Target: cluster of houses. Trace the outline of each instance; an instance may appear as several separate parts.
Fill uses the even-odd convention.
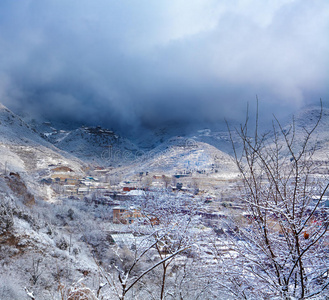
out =
[[[50,169],[50,176],[41,180],[40,183],[46,185],[50,185],[60,190],[61,194],[70,195],[86,195],[92,192],[100,190],[105,190],[109,188],[109,184],[102,182],[97,178],[92,176],[81,177],[77,175],[70,167],[60,165],[56,166],[52,165],[49,165]]]
[[[154,226],[159,222],[155,217],[143,215],[138,207],[132,207],[125,204],[134,198],[140,196],[144,196],[147,191],[157,190],[160,188],[167,188],[173,191],[186,192],[194,195],[199,193],[199,189],[185,187],[182,182],[176,181],[192,175],[187,172],[184,174],[176,174],[172,176],[158,175],[151,175],[146,172],[140,173],[136,181],[124,181],[121,185],[111,186],[107,177],[109,171],[102,168],[90,170],[89,174],[94,174],[89,176],[81,176],[72,170],[70,166],[58,165],[49,165],[49,176],[41,180],[42,184],[51,186],[54,190],[63,195],[82,198],[86,197],[95,204],[99,204],[108,205],[113,207],[113,223],[118,224],[132,224],[138,220],[144,222],[151,222]],[[141,181],[144,176],[151,180],[146,188],[141,188]]]

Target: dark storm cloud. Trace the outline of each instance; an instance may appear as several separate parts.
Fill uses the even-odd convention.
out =
[[[317,102],[321,96],[325,102],[329,100],[328,84],[329,80],[329,2],[325,0],[306,1],[296,0],[266,1],[262,0],[238,1],[194,0],[159,1],[59,0],[1,0],[0,7],[0,101],[12,108],[25,110],[43,114],[46,118],[63,119],[120,128],[146,126],[150,127],[167,123],[188,123],[240,118],[248,101],[253,102],[257,93],[264,111],[268,110],[277,114],[290,112],[306,104]]]

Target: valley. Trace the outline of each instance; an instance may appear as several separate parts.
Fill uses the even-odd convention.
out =
[[[282,270],[283,274],[295,272],[294,259],[288,264],[291,228],[295,228],[303,250],[309,249],[307,243],[312,242],[311,256],[315,254],[323,264],[313,272],[313,289],[322,288],[328,279],[326,251],[329,244],[327,229],[329,146],[329,111],[324,109],[316,132],[311,135],[314,123],[319,117],[319,108],[305,110],[296,117],[294,125],[284,124],[281,131],[265,135],[259,145],[244,132],[229,132],[221,128],[217,131],[208,128],[195,130],[181,135],[175,130],[159,130],[145,137],[126,138],[108,129],[84,126],[74,129],[55,128],[51,122],[29,123],[3,106],[0,106],[0,217],[0,299],[171,299],[239,299],[245,292],[249,295],[280,295],[279,289],[268,287],[266,276],[272,279],[277,264],[286,264]],[[259,268],[261,290],[257,291],[258,277],[248,271]],[[280,132],[282,139],[275,138]],[[257,256],[261,261],[254,263]],[[264,265],[270,266],[265,272]],[[280,241],[282,248],[276,246]]]

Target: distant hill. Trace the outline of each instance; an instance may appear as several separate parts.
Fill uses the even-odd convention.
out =
[[[49,175],[50,165],[68,166],[75,174],[83,174],[83,163],[75,157],[57,148],[43,138],[33,129],[20,118],[4,106],[0,104],[0,173],[3,174],[11,172],[19,173],[22,178],[26,183],[36,194],[40,192],[42,196],[43,192],[38,182]]]
[[[89,127],[83,126],[76,129],[67,129],[55,128],[50,122],[45,122],[35,128],[41,131],[44,138],[58,148],[84,161],[95,165],[128,168],[130,174],[144,171],[148,169],[160,172],[174,173],[178,170],[189,169],[198,170],[204,168],[211,170],[220,161],[226,161],[233,154],[231,137],[238,151],[243,146],[235,129],[240,127],[236,124],[230,124],[231,136],[228,131],[226,124],[211,124],[207,127],[196,125],[188,129],[173,125],[149,130],[133,135],[127,133],[128,138],[120,136],[113,131],[99,127]],[[311,141],[317,148],[315,159],[325,164],[328,159],[327,154],[329,146],[329,109],[323,109],[322,119]],[[301,110],[294,118],[296,140],[301,140],[303,133],[314,124],[319,113],[319,106]],[[234,169],[233,165],[222,163],[216,172],[230,172]],[[281,125],[285,130],[289,130],[291,119]],[[259,132],[267,130],[261,127]],[[192,143],[196,148],[190,148]],[[187,142],[185,146],[180,145]]]
[[[122,175],[120,176],[129,178],[140,173],[147,174],[163,174],[171,176],[174,175],[203,176],[220,177],[229,178],[237,175],[237,169],[232,157],[229,155],[208,144],[196,141],[192,139],[180,137],[173,137],[149,151],[139,152],[139,156],[134,157],[130,165],[117,169],[117,172]]]
[[[43,135],[47,140],[58,148],[71,154],[77,157],[86,163],[90,163],[95,165],[116,166],[122,163],[119,158],[120,157],[124,156],[124,153],[135,153],[139,150],[134,144],[127,139],[119,136],[111,130],[105,129],[99,126],[95,127],[89,127],[83,126],[73,130],[64,130],[55,128],[49,123],[45,123],[43,129]],[[117,157],[114,158],[115,154]]]

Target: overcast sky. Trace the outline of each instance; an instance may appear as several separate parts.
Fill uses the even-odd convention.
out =
[[[0,101],[14,110],[24,110],[43,114],[47,118],[59,118],[123,129],[132,126],[156,126],[174,122],[190,123],[228,119],[240,119],[245,110],[247,102],[254,102],[258,94],[262,113],[286,114],[306,105],[317,103],[321,97],[326,104],[329,100],[329,0],[323,0],[91,0],[0,0]]]

